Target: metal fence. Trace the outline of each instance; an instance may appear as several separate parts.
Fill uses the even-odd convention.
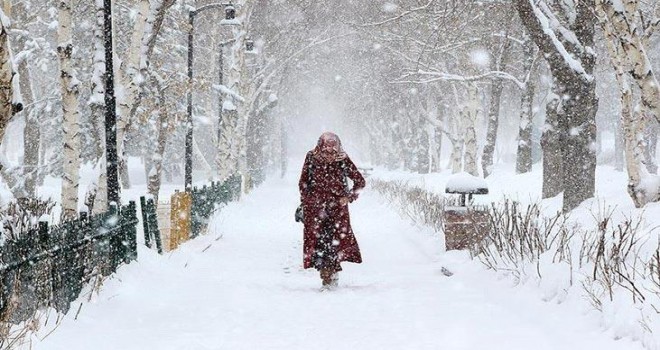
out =
[[[208,224],[209,219],[219,204],[225,204],[239,197],[241,189],[241,176],[232,176],[223,183],[213,182],[209,185],[205,185],[200,188],[195,186],[192,190],[192,202],[191,215],[192,219],[191,228],[191,238],[197,237],[201,233]]]
[[[71,302],[77,299],[84,286],[96,275],[106,276],[114,272],[121,263],[127,263],[137,258],[136,226],[138,222],[135,201],[117,210],[115,206],[105,213],[89,217],[83,212],[78,219],[49,228],[47,222],[40,222],[38,228],[22,235],[19,239],[6,242],[0,249],[0,321],[13,323],[17,323],[31,318],[36,311],[44,307],[52,307],[61,312],[65,313],[69,310]]]
[[[151,249],[155,245],[159,254],[163,254],[163,246],[160,232],[158,226],[156,205],[153,198],[146,200],[145,196],[140,197],[143,228],[145,240],[145,245]]]
[[[96,276],[107,276],[115,272],[120,265],[137,259],[137,227],[138,221],[135,201],[119,208],[112,207],[108,212],[91,216],[81,213],[79,218],[51,227],[45,222],[39,222],[38,228],[25,232],[18,239],[5,242],[0,248],[0,322],[19,323],[32,318],[38,310],[51,306],[61,313],[68,313],[72,301],[77,299],[85,286]],[[241,189],[241,176],[233,176],[221,184],[213,182],[209,185],[192,188],[192,204],[188,206],[192,220],[189,236],[196,237],[204,230],[210,217],[220,204],[227,203],[239,197]],[[142,220],[146,246],[155,246],[160,254],[164,250],[159,230],[154,200],[141,197]]]

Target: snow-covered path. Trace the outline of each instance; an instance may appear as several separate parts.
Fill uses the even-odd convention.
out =
[[[301,270],[301,226],[293,221],[293,211],[298,202],[294,181],[270,180],[240,202],[229,205],[215,218],[209,234],[186,244],[177,251],[163,256],[141,249],[139,262],[121,268],[119,272],[89,304],[84,304],[76,321],[74,312],[69,313],[59,327],[42,341],[35,340],[32,348],[41,349],[431,349],[581,350],[641,349],[641,345],[625,340],[614,341],[607,333],[597,329],[594,321],[565,305],[542,302],[539,296],[523,289],[509,288],[507,281],[496,281],[495,276],[459,252],[443,253],[441,240],[429,231],[413,226],[385,204],[381,198],[368,190],[351,208],[354,228],[363,253],[364,264],[344,264],[338,290],[319,292],[320,281],[315,270]],[[444,265],[456,273],[447,278],[440,271]]]

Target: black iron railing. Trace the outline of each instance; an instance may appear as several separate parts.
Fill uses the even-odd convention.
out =
[[[60,312],[67,313],[71,302],[77,299],[83,287],[96,275],[106,276],[115,272],[121,263],[127,263],[137,258],[136,226],[138,222],[135,201],[117,210],[115,206],[105,213],[91,216],[82,213],[79,218],[50,228],[46,222],[40,222],[37,229],[29,231],[18,239],[6,242],[0,249],[0,320],[16,323],[31,318],[36,310],[42,307],[53,307]]]

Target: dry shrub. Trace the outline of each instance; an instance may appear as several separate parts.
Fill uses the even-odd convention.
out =
[[[370,180],[371,187],[396,206],[404,215],[408,217],[415,223],[433,228],[437,232],[441,232],[443,225],[443,213],[445,205],[447,205],[445,198],[440,195],[412,186],[400,181],[384,181],[376,179]]]
[[[657,266],[654,257],[658,252],[651,257],[645,256],[644,250],[649,236],[644,234],[640,219],[627,219],[617,224],[612,224],[612,213],[610,212],[603,218],[599,218],[597,229],[586,232],[582,241],[583,245],[580,255],[580,266],[590,267],[590,272],[586,277],[582,284],[595,308],[601,309],[604,298],[612,302],[617,289],[627,291],[635,304],[650,301],[654,308],[660,294],[652,291],[660,291],[654,282]],[[656,297],[648,301],[647,291]]]
[[[593,216],[593,226],[588,223],[572,224],[568,215],[559,212],[549,217],[543,215],[540,204],[534,203],[524,206],[515,201],[506,198],[498,203],[492,203],[487,212],[488,223],[486,236],[480,245],[471,250],[471,254],[492,270],[506,271],[519,280],[528,274],[527,269],[534,268],[538,277],[542,278],[540,265],[541,255],[552,254],[551,263],[567,263],[570,267],[570,285],[574,284],[574,273],[579,272],[583,277],[579,280],[595,308],[600,310],[605,298],[612,302],[615,293],[628,293],[633,303],[649,302],[660,314],[660,244],[650,253],[645,251],[648,238],[657,228],[649,230],[643,228],[641,218],[628,218],[613,225],[613,210],[603,211]],[[400,181],[386,181],[374,179],[371,186],[416,223],[430,227],[438,232],[442,232],[444,220],[443,211],[450,203],[440,195],[410,186]]]
[[[21,234],[36,228],[41,217],[45,215],[50,216],[56,203],[50,199],[26,198],[20,198],[9,203],[6,208],[0,211],[0,221],[2,221],[4,239],[15,240],[19,238]]]
[[[520,203],[505,198],[500,204],[492,203],[487,215],[489,219],[487,228],[488,232],[483,242],[481,251],[475,254],[485,265],[494,270],[504,270],[512,272],[515,277],[519,278],[526,273],[524,268],[531,263],[538,262],[540,256],[550,250],[554,250],[553,262],[566,261],[570,258],[570,241],[575,231],[567,229],[565,217],[559,213],[549,218],[543,217],[539,204],[532,204],[523,209]],[[537,270],[537,275],[541,273]]]

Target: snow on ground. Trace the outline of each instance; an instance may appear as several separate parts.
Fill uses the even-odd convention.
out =
[[[319,292],[320,280],[315,271],[301,269],[302,227],[292,219],[298,200],[294,175],[286,180],[269,180],[239,202],[230,204],[214,217],[208,234],[185,244],[177,251],[161,256],[143,248],[139,252],[139,261],[120,268],[91,303],[84,303],[76,321],[74,312],[69,313],[55,331],[48,336],[49,326],[42,329],[32,343],[34,349],[409,349],[477,350],[486,349],[526,350],[641,349],[641,345],[626,339],[615,341],[612,335],[599,329],[595,314],[583,313],[569,302],[560,304],[542,302],[534,290],[515,288],[460,252],[444,252],[441,238],[428,229],[413,226],[385,204],[379,196],[367,188],[359,200],[351,206],[353,224],[364,258],[364,264],[345,264],[337,290]],[[441,273],[442,266],[455,274],[448,278]]]

